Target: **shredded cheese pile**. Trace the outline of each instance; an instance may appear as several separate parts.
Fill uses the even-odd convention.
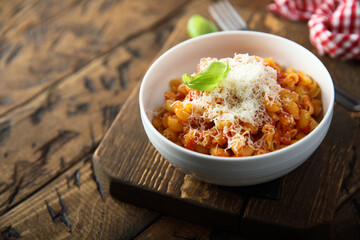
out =
[[[271,121],[271,117],[267,113],[264,103],[265,98],[271,105],[275,100],[279,100],[279,94],[281,87],[277,82],[277,72],[273,67],[266,66],[262,63],[262,59],[256,56],[250,56],[247,54],[235,54],[234,58],[224,58],[220,59],[212,58],[202,58],[198,67],[198,72],[202,71],[210,62],[219,61],[225,63],[228,61],[231,69],[226,78],[222,79],[218,86],[211,91],[192,91],[184,100],[183,104],[191,103],[193,108],[193,112],[190,117],[192,121],[198,123],[212,121],[216,122],[221,121],[226,121],[238,126],[237,128],[225,128],[226,131],[230,131],[228,142],[228,148],[231,147],[234,138],[242,138],[245,143],[251,141],[249,131],[243,131],[241,126],[239,126],[239,122],[252,124],[254,127],[258,128]]]

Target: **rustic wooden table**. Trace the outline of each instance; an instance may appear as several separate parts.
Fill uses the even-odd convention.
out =
[[[225,228],[214,226],[204,219],[195,219],[197,223],[170,216],[177,215],[176,211],[155,212],[159,204],[148,202],[145,208],[121,201],[121,193],[114,192],[112,177],[125,177],[120,168],[108,169],[112,166],[118,166],[119,159],[135,155],[140,159],[147,159],[149,151],[160,165],[153,168],[167,174],[169,168],[176,177],[183,177],[180,187],[176,181],[164,185],[170,189],[182,189],[183,198],[191,198],[206,203],[209,208],[214,204],[222,207],[220,213],[228,208],[239,213],[231,215],[242,224],[240,233],[246,233],[251,237],[257,237],[256,232],[273,230],[266,222],[279,223],[282,228],[280,216],[286,215],[290,226],[297,227],[289,200],[285,199],[289,195],[293,200],[305,198],[309,187],[316,194],[311,208],[306,208],[310,215],[306,222],[317,221],[330,224],[325,228],[330,239],[360,239],[360,114],[349,111],[335,103],[334,119],[328,135],[318,151],[302,168],[317,169],[307,173],[297,170],[282,179],[281,195],[279,201],[253,197],[235,197],[226,190],[221,190],[225,195],[223,204],[218,197],[204,199],[203,192],[199,188],[209,192],[218,191],[217,187],[202,184],[166,165],[161,165],[163,161],[142,136],[142,129],[137,130],[139,135],[129,136],[130,140],[146,147],[146,154],[129,152],[123,156],[114,156],[110,164],[106,154],[113,151],[110,141],[122,121],[138,119],[138,115],[125,113],[136,106],[137,89],[143,75],[155,57],[173,45],[188,38],[185,28],[187,19],[196,12],[208,16],[206,7],[213,2],[209,0],[129,1],[100,0],[30,1],[13,0],[0,2],[0,232],[3,239],[21,238],[26,239],[133,239],[242,239],[247,238],[227,232]],[[291,22],[268,13],[265,6],[272,1],[242,1],[231,1],[247,22],[250,29],[272,33],[292,39],[316,53],[308,39],[308,30],[305,22]],[[328,68],[335,84],[360,97],[360,63],[356,61],[345,62],[324,56],[319,57]],[[145,175],[141,185],[162,188],[167,177],[151,179],[151,175]],[[128,173],[129,180],[136,182],[137,173]],[[142,194],[123,186],[124,192]],[[254,228],[253,222],[262,223],[263,229]],[[123,200],[133,200],[138,195],[132,195]],[[129,127],[140,126],[135,120]],[[168,201],[176,207],[177,201]],[[311,178],[315,174],[320,174],[319,178]],[[92,157],[95,153],[96,160],[93,164]],[[297,212],[303,211],[301,203]],[[112,130],[108,130],[115,118]]]

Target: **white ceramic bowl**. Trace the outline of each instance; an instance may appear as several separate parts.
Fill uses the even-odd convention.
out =
[[[258,184],[278,178],[288,173],[303,163],[313,153],[323,140],[327,132],[332,119],[334,100],[334,89],[331,77],[327,70],[319,59],[305,48],[294,42],[281,37],[269,34],[251,31],[231,31],[214,33],[190,39],[181,43],[167,51],[154,62],[145,75],[140,89],[139,100],[142,122],[147,135],[154,146],[170,163],[184,171],[204,181],[220,185],[235,186]],[[151,124],[151,119],[153,111],[164,104],[164,92],[169,90],[169,80],[181,77],[183,73],[194,73],[201,57],[233,57],[235,53],[246,53],[263,57],[271,57],[283,66],[291,66],[308,74],[320,84],[324,114],[323,118],[317,128],[304,138],[297,142],[283,149],[262,155],[247,157],[215,157],[188,150],[173,143],[160,134]]]

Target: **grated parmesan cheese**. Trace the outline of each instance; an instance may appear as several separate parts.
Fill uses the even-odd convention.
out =
[[[224,58],[220,59],[212,58],[202,58],[198,66],[198,72],[202,71],[210,62],[219,61],[225,63],[228,61],[231,69],[226,78],[222,79],[218,86],[211,91],[199,91],[191,90],[183,102],[184,106],[188,103],[192,104],[193,111],[190,117],[192,121],[198,124],[206,122],[213,121],[216,125],[221,122],[230,122],[232,126],[225,126],[223,131],[228,138],[228,149],[232,146],[234,141],[245,143],[253,144],[250,135],[250,130],[243,127],[243,125],[238,123],[248,123],[257,129],[271,121],[271,117],[267,113],[264,103],[264,98],[271,104],[276,100],[280,100],[279,95],[281,87],[277,82],[277,73],[275,69],[262,63],[262,59],[256,56],[250,56],[247,54],[235,54],[233,58]]]

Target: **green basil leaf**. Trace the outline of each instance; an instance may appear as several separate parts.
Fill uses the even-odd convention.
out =
[[[230,70],[230,68],[228,62],[228,60],[226,66],[224,63],[218,62],[213,62],[208,65],[203,71],[194,76],[192,76],[188,74],[183,74],[182,79],[185,84],[189,87],[195,90],[204,91],[210,91],[216,87],[221,80],[227,76]]]
[[[196,76],[200,75],[200,76],[196,78],[188,84],[189,87],[196,90],[203,91],[210,91],[216,87],[221,79],[222,78],[219,78],[217,74],[211,73],[205,73],[203,74],[199,74]]]
[[[229,63],[227,59],[227,62],[226,67],[223,78],[227,77],[228,74],[230,70]]]
[[[213,62],[209,64],[203,71],[204,72],[211,72],[223,74],[225,71],[227,66],[224,64],[220,62]]]
[[[190,83],[193,79],[194,77],[190,75],[185,73],[185,74],[182,75],[182,80],[186,85],[190,84]]]
[[[218,31],[218,29],[214,23],[210,21],[198,14],[194,14],[188,21],[187,26],[188,33],[190,37],[196,37],[201,35]]]

